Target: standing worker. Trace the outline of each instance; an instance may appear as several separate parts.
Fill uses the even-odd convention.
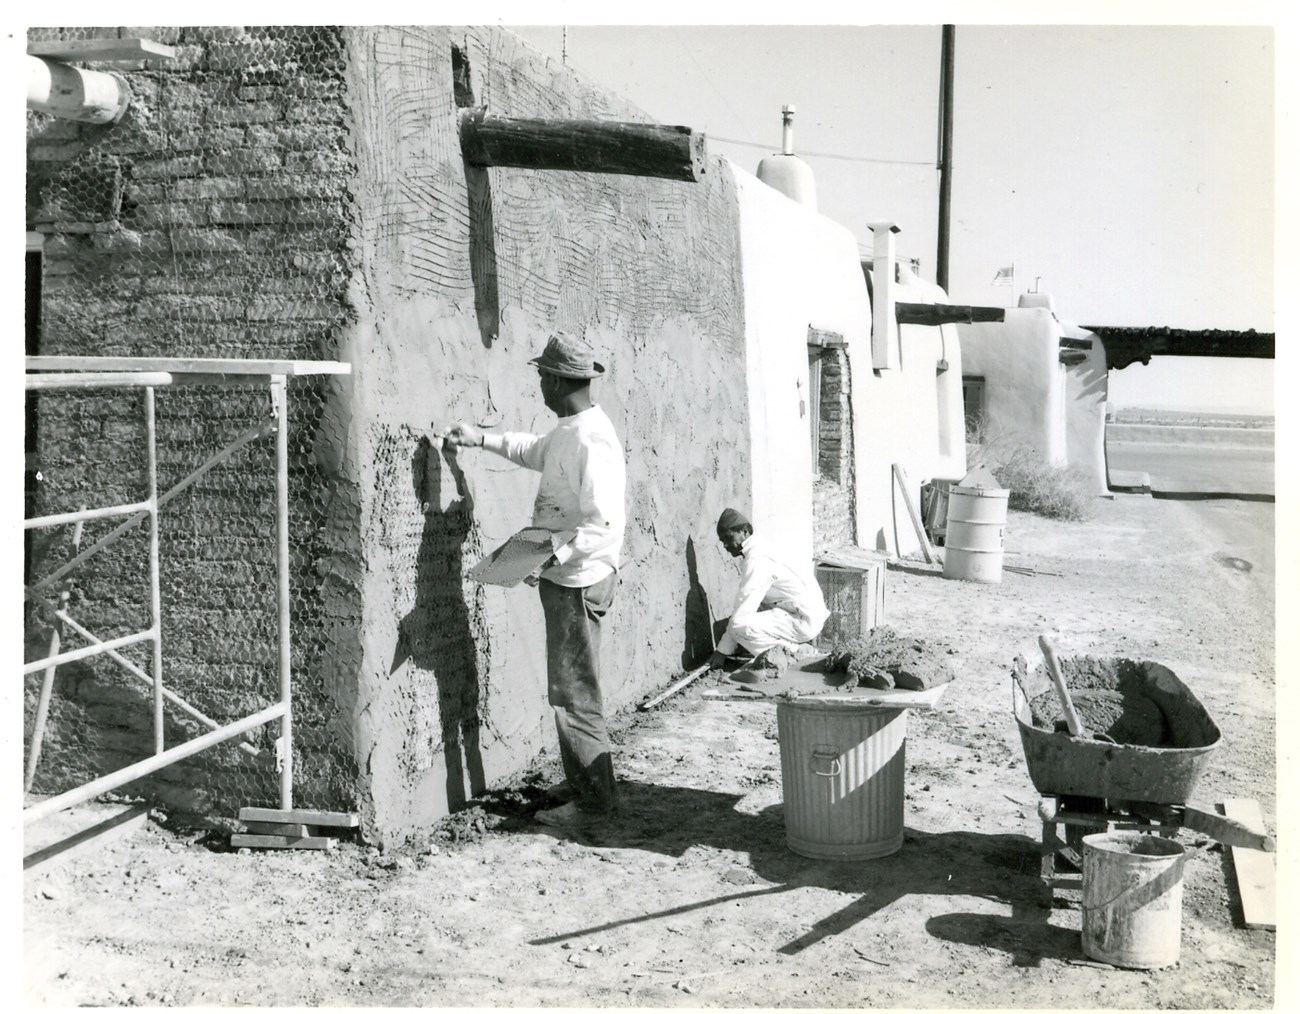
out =
[[[547,435],[511,432],[491,434],[463,422],[444,429],[441,437],[454,446],[484,447],[521,466],[541,472],[531,524],[555,532],[577,531],[567,543],[556,539],[553,554],[528,581],[538,587],[545,618],[549,701],[554,710],[561,757],[572,800],[537,814],[538,822],[557,827],[583,827],[609,815],[616,806],[616,787],[599,678],[601,622],[613,602],[625,525],[625,466],[622,446],[607,414],[592,400],[591,381],[605,372],[590,346],[582,340],[559,332],[549,339],[542,354],[528,362],[538,368],[543,401],[560,420]]]
[[[708,662],[711,669],[722,668],[726,659],[742,647],[774,668],[783,669],[816,653],[807,644],[820,633],[829,615],[819,586],[812,576],[775,558],[754,532],[750,520],[734,509],[726,508],[717,521],[717,534],[725,549],[734,557],[743,558],[741,582],[728,628]]]

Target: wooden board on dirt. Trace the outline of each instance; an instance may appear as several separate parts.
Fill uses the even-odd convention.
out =
[[[322,827],[358,827],[360,822],[358,814],[338,812],[296,809],[285,810],[272,808],[254,807],[240,807],[238,818],[241,822],[256,821],[282,823],[299,823]]]
[[[305,849],[326,850],[334,848],[338,839],[330,837],[293,837],[281,835],[233,833],[230,840],[231,846],[237,848],[247,847],[254,848]]]
[[[1249,848],[1233,847],[1231,853],[1240,896],[1244,923],[1249,928],[1276,929],[1276,872],[1273,854]],[[1225,816],[1260,834],[1267,833],[1259,803],[1252,799],[1229,799],[1220,804]]]
[[[246,832],[252,834],[263,834],[280,835],[290,837],[306,837],[320,835],[317,827],[300,823],[291,823],[264,821],[251,821],[243,821]]]

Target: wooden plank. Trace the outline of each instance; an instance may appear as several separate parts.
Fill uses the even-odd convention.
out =
[[[247,834],[233,833],[230,840],[232,847],[326,850],[333,849],[337,843],[337,839],[330,837],[293,837],[281,835],[259,834]]]
[[[322,827],[358,827],[360,822],[358,814],[326,811],[294,809],[285,810],[273,808],[253,807],[240,807],[238,818],[241,822],[256,821],[283,823],[301,823]]]
[[[1220,843],[1231,846],[1268,852],[1275,852],[1275,842],[1272,837],[1240,821],[1185,805],[1173,809],[1181,818],[1181,826],[1193,831],[1210,836]]]
[[[314,836],[320,836],[317,827],[301,823],[260,821],[243,821],[246,832],[252,834],[275,835],[298,838]]]
[[[1000,322],[1005,320],[1005,308],[950,304],[924,304],[901,302],[895,302],[895,313],[898,323],[933,326],[955,323],[988,322]]]
[[[286,375],[295,376],[328,374],[339,375],[351,374],[351,363],[323,360],[297,360],[89,356],[26,356],[25,368],[29,371],[75,370],[158,371],[174,373],[199,373],[257,375]]]
[[[25,854],[23,861],[23,870],[52,868],[55,864],[98,849],[111,840],[136,831],[146,823],[150,806],[143,804],[129,805],[118,813]]]
[[[1259,850],[1233,846],[1231,852],[1242,908],[1243,919],[1246,927],[1276,929],[1276,869],[1273,855]],[[1229,799],[1220,804],[1224,816],[1261,835],[1267,833],[1259,803],[1252,799]]]
[[[892,467],[894,476],[901,492],[910,518],[927,563],[933,563],[937,562],[932,548],[920,517],[917,505],[913,503],[907,484],[906,472],[901,464],[895,463]]]
[[[145,59],[173,59],[176,52],[174,47],[143,38],[103,38],[82,40],[45,40],[29,42],[27,48],[28,55],[70,61],[95,61],[100,62],[133,61]]]

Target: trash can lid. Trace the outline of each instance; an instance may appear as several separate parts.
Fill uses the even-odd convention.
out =
[[[960,488],[1001,490],[1002,487],[990,469],[981,466],[970,470],[960,481],[957,485]]]

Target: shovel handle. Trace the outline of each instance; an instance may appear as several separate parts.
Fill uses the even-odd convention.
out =
[[[1075,709],[1061,672],[1054,644],[1047,635],[1039,635],[1038,642],[1050,676],[1061,704],[1070,735],[1077,737],[1085,737],[1086,733]]]

